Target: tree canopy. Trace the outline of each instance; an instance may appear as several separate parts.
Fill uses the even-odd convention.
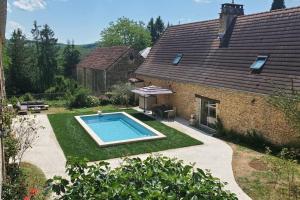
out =
[[[282,9],[286,8],[285,3],[285,1],[283,0],[273,0],[272,7],[271,8],[271,12],[273,10]]]
[[[166,28],[164,23],[160,16],[159,17],[158,16],[154,22],[154,18],[151,18],[149,23],[147,27],[151,35],[152,40],[152,44],[154,44],[160,37],[165,30],[165,28]]]
[[[120,18],[115,22],[111,22],[108,28],[104,29],[101,33],[102,41],[101,40],[101,45],[105,47],[118,46],[122,45],[125,46],[130,46],[134,48],[134,49],[141,50],[151,45],[151,39],[150,32],[147,30],[142,22],[136,22],[127,18],[123,17],[124,18]]]
[[[75,47],[74,42],[70,43],[68,40],[68,43],[66,47],[64,48],[63,55],[63,63],[64,75],[69,78],[75,78],[76,66],[79,63],[80,59],[80,53]]]

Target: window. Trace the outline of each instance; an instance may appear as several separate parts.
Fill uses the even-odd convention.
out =
[[[183,54],[177,54],[173,61],[173,65],[178,65],[180,62],[183,56]]]
[[[267,61],[268,57],[269,56],[258,56],[255,62],[251,65],[250,69],[253,70],[261,70]]]

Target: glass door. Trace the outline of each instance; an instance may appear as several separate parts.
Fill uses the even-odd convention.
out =
[[[213,100],[204,99],[202,98],[200,102],[201,106],[200,113],[200,125],[203,125],[210,128],[214,128],[214,126],[217,121],[217,102]]]

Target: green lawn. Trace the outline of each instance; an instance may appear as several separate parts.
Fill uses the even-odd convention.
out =
[[[71,157],[86,158],[90,161],[95,161],[127,156],[160,151],[170,149],[180,148],[189,146],[200,145],[203,143],[190,137],[153,119],[133,110],[127,110],[125,111],[150,126],[164,134],[168,138],[157,140],[140,142],[100,148],[97,144],[85,131],[74,118],[75,115],[88,114],[91,112],[83,112],[77,111],[70,113],[49,114],[48,117],[53,128],[59,143],[67,157]],[[121,111],[110,106],[101,108],[105,112]]]

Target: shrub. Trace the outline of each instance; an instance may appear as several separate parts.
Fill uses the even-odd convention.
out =
[[[34,98],[31,93],[27,93],[25,94],[20,98],[24,101],[33,101],[34,99]]]
[[[56,76],[54,82],[54,86],[51,87],[44,92],[47,94],[47,98],[51,100],[58,99],[62,98],[60,94],[66,94],[65,98],[66,98],[68,94],[74,95],[78,90],[79,88],[78,84],[74,80],[66,78],[63,76]]]
[[[80,88],[76,93],[73,97],[73,95],[69,95],[68,98],[68,104],[70,108],[75,108],[90,107],[94,107],[99,105],[99,99],[96,97],[89,95],[90,92],[86,89],[82,88]]]
[[[128,105],[133,103],[134,99],[134,94],[130,91],[134,88],[133,87],[130,83],[123,83],[119,84],[112,86],[111,92],[107,93],[108,96],[111,96],[111,100],[113,104],[118,105],[124,105],[128,106]]]
[[[11,104],[15,107],[16,107],[18,102],[19,102],[19,99],[15,96],[12,97],[7,101]]]
[[[236,195],[224,190],[224,184],[218,179],[213,177],[211,174],[200,169],[195,169],[190,165],[184,165],[182,161],[165,157],[151,157],[146,158],[143,162],[140,158],[125,159],[123,164],[118,168],[111,170],[108,163],[102,161],[97,164],[89,165],[84,161],[69,161],[67,165],[67,172],[70,177],[68,180],[58,177],[48,180],[49,187],[58,195],[60,199],[150,199],[193,199],[191,200],[201,199],[218,200],[216,199],[237,200]]]
[[[109,97],[104,95],[103,95],[99,97],[99,104],[100,106],[104,106],[112,103],[111,102],[111,101]]]

